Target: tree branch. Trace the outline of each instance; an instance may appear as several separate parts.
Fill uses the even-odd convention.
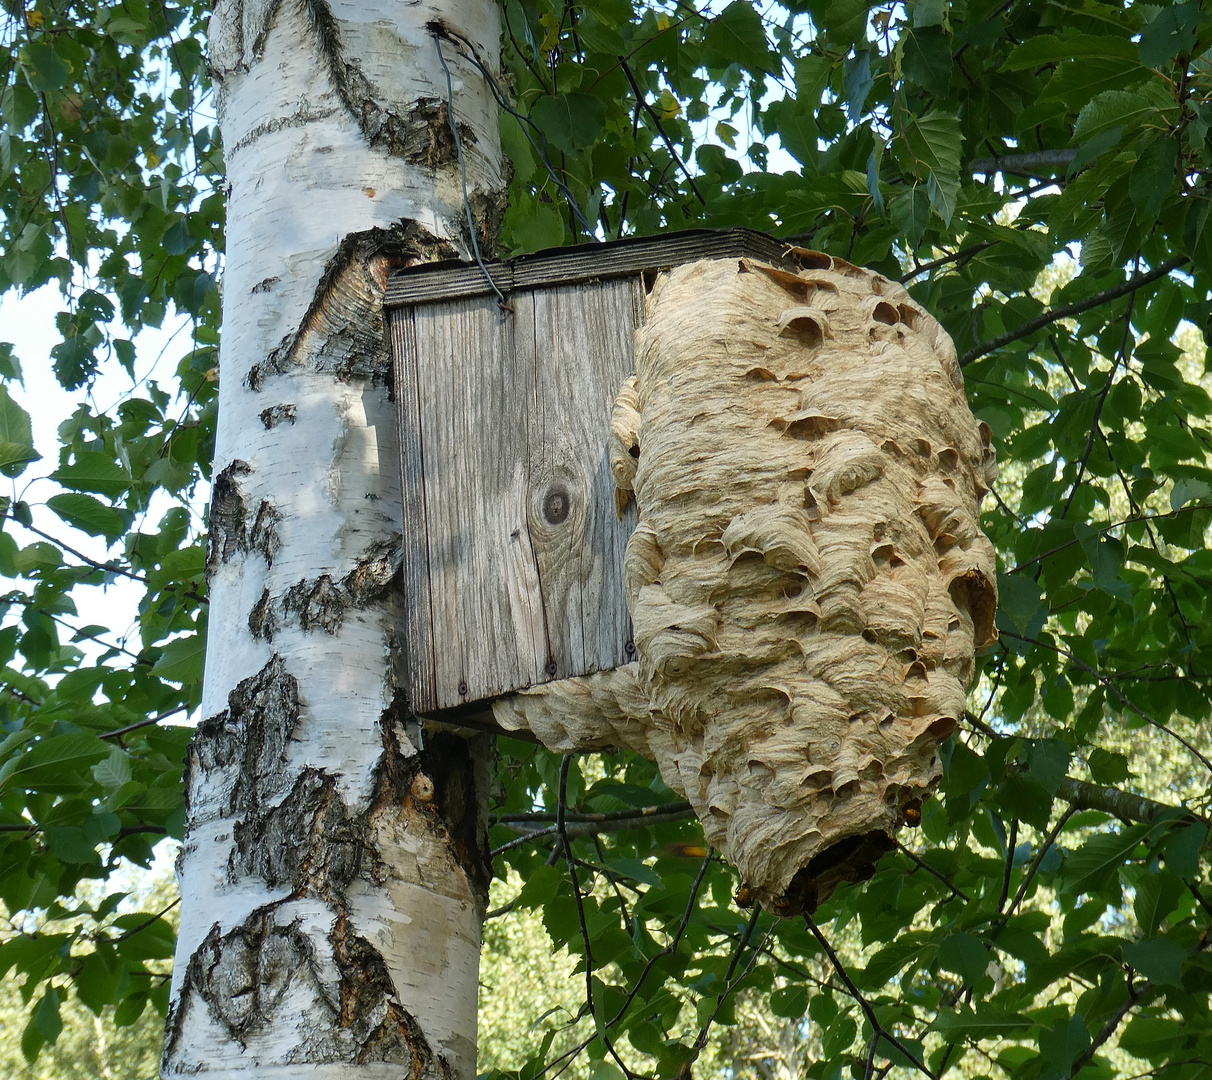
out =
[[[671,139],[665,130],[661,120],[648,102],[645,94],[638,84],[629,64],[623,57],[619,55],[618,60],[638,102],[648,115],[677,165],[687,180],[690,188],[701,204],[706,205],[706,201],[698,187],[693,176],[682,161]]]
[[[1156,268],[1082,300],[1059,308],[1050,309],[1034,319],[987,342],[980,343],[960,356],[959,365],[963,368],[976,360],[1008,344],[1026,337],[1059,320],[1077,315],[1135,291],[1147,284],[1164,276],[1190,261],[1190,257],[1184,254],[1165,261]]]
[[[1067,649],[1039,639],[1024,637],[1002,629],[1002,636],[1026,642],[1051,651],[1067,658],[1070,662],[1092,676],[1118,699],[1122,705],[1134,713],[1148,724],[1169,735],[1182,745],[1212,773],[1212,762],[1186,739],[1166,725],[1150,716],[1121,692],[1112,680],[1091,666],[1086,664]]]
[[[1076,810],[1094,810],[1108,814],[1127,824],[1149,824],[1162,814],[1179,812],[1182,816],[1201,821],[1206,820],[1190,810],[1176,807],[1110,786],[1100,785],[1066,776],[1057,789],[1057,797],[1067,802]]]
[[[878,1037],[882,1038],[899,1051],[923,1074],[935,1080],[936,1074],[931,1072],[897,1037],[883,1027],[878,1018],[871,1003],[864,997],[812,917],[805,912],[804,918],[808,928],[821,946],[835,971],[850,995],[857,1003],[872,1027],[874,1038]]]
[[[1036,177],[1049,177],[1067,171],[1077,156],[1078,148],[1071,149],[1047,150],[974,159],[968,163],[968,169],[972,174],[1013,173]]]

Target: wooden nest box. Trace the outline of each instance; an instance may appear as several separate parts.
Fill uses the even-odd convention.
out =
[[[491,708],[499,728],[528,733],[561,752],[628,746],[656,760],[666,782],[691,800],[709,841],[734,864],[750,894],[780,913],[813,909],[839,882],[864,877],[940,776],[937,748],[962,715],[975,650],[994,638],[994,550],[979,529],[979,504],[996,470],[987,428],[971,417],[951,340],[900,285],[834,257],[793,248],[755,232],[691,232],[541,253],[487,267],[510,310],[503,310],[478,265],[421,266],[392,277],[386,294],[401,425],[408,690],[413,711],[452,719]]]

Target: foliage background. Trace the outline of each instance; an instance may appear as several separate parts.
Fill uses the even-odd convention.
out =
[[[550,1014],[489,1043],[484,1066],[515,1075],[681,1074],[705,1045],[699,1073],[825,1077],[944,1072],[1023,1078],[1151,1076],[1190,1080],[1212,1072],[1208,825],[1212,472],[1205,340],[1211,329],[1212,12],[1206,2],[1152,5],[1082,0],[687,2],[506,0],[502,135],[514,168],[503,251],[705,225],[759,228],[898,277],[946,326],[959,350],[974,411],[992,428],[1003,471],[983,524],[1001,554],[1001,643],[988,653],[938,796],[869,883],[842,888],[807,924],[737,909],[731,880],[646,762],[624,758],[560,759],[503,739],[495,827],[500,912],[487,931],[504,956],[566,948],[575,970]],[[202,518],[213,432],[223,215],[221,147],[208,107],[201,1],[5,0],[0,23],[0,293],[57,285],[63,301],[51,356],[22,356],[0,343],[0,512],[0,659],[6,664],[0,696],[0,970],[17,989],[21,1052],[31,1060],[86,1008],[120,1030],[164,1008],[172,919],[152,897],[127,899],[120,867],[150,865],[154,843],[181,830],[180,764],[198,694],[206,606]],[[34,447],[29,417],[14,397],[25,363],[80,395],[55,447]],[[180,316],[190,328],[173,377],[136,379],[136,335]],[[138,592],[136,628],[82,624],[87,594],[121,578]],[[127,371],[130,391],[104,412],[91,391],[101,371]],[[520,1028],[485,1007],[488,1031]],[[635,818],[664,805],[664,824]]]

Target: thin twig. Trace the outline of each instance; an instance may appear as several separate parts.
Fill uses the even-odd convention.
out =
[[[693,176],[681,159],[670,137],[665,130],[662,122],[647,100],[645,93],[640,87],[628,63],[623,57],[619,56],[618,59],[637,100],[652,121],[678,167],[686,178],[693,194],[697,197],[701,204],[706,205],[706,200],[697,185]]]
[[[98,734],[99,739],[118,739],[137,730],[157,724],[170,717],[188,711],[188,706],[182,705],[155,716],[149,717],[126,726],[115,730]]]
[[[1008,838],[1002,886],[996,909],[999,913],[1003,910],[1008,898],[1019,828],[1019,819],[1013,818],[1011,824],[1011,830]]]
[[[1080,301],[1058,308],[1054,308],[1012,330],[1008,331],[989,341],[978,344],[959,357],[959,364],[962,368],[982,357],[1031,334],[1059,320],[1077,315],[1112,301],[1124,295],[1135,291],[1157,279],[1167,275],[1190,260],[1190,256],[1183,254],[1167,260],[1154,269]]]
[[[985,241],[963,248],[958,251],[916,266],[914,270],[901,276],[898,282],[905,284],[914,278],[930,271],[954,262],[967,260],[979,253],[995,245],[996,241]]]
[[[1128,304],[1124,317],[1124,328],[1120,346],[1096,403],[1088,439],[1080,460],[1077,472],[1069,494],[1061,511],[1060,518],[1065,518],[1080,487],[1097,434],[1101,433],[1100,418],[1120,365],[1128,362],[1131,338],[1131,322],[1136,296],[1135,288],[1129,294]],[[1140,257],[1138,252],[1133,269],[1139,270]]]
[[[1001,636],[1036,645],[1065,657],[1073,664],[1088,673],[1109,690],[1127,708],[1146,722],[1169,735],[1182,745],[1212,773],[1212,762],[1187,740],[1166,725],[1148,715],[1129,699],[1115,686],[1113,681],[1091,666],[1086,664],[1065,648],[1038,639],[1021,636],[1007,630],[1001,630]]]
[[[928,863],[904,844],[898,838],[895,842],[899,850],[919,867],[935,877],[948,888],[954,897],[962,899],[966,902],[971,903],[971,897],[962,890],[958,889],[943,873]]]
[[[878,1018],[871,1003],[864,997],[814,920],[811,915],[805,914],[804,918],[810,931],[821,946],[839,978],[846,987],[851,996],[857,1003],[872,1027],[873,1038],[883,1038],[899,1051],[921,1072],[933,1080],[937,1080],[936,1076],[894,1035],[883,1027]]]
[[[1010,905],[996,924],[992,932],[994,937],[1005,927],[1024,898],[1030,884],[1047,854],[1055,843],[1060,833],[1071,817],[1077,812],[1077,808],[1069,806],[1061,815],[1029,865]]]
[[[709,850],[702,863],[691,888],[686,908],[673,938],[663,949],[648,960],[638,979],[614,1017],[609,1020],[607,1027],[612,1027],[620,1021],[640,991],[652,968],[663,958],[674,955],[687,928],[697,903],[697,897],[707,870],[714,856],[714,848]]]
[[[773,928],[774,922],[752,953],[740,975],[733,978],[741,956],[748,944],[757,925],[761,911],[760,905],[755,904],[752,914],[732,956],[724,977],[724,988],[716,1000],[715,1008],[701,1027],[692,1046],[692,1060],[696,1059],[706,1044],[709,1031],[719,1013],[736,988],[749,974],[763,950]]]

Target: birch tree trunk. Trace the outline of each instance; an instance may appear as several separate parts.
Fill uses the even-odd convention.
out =
[[[382,288],[392,267],[466,252],[470,241],[458,155],[447,117],[447,83],[433,30],[440,27],[466,37],[490,72],[498,69],[499,14],[487,0],[408,5],[382,0],[218,0],[211,27],[211,55],[230,182],[220,403],[209,555],[211,600],[203,717],[186,763],[187,835],[179,866],[183,903],[163,1075],[455,1078],[474,1075],[479,936],[489,876],[485,826],[486,750],[451,737],[424,735],[395,688],[405,682],[393,665],[400,612],[391,590],[401,529],[396,429],[381,311]],[[448,41],[444,48],[474,219],[483,245],[493,237],[504,195],[495,106],[482,77]]]

